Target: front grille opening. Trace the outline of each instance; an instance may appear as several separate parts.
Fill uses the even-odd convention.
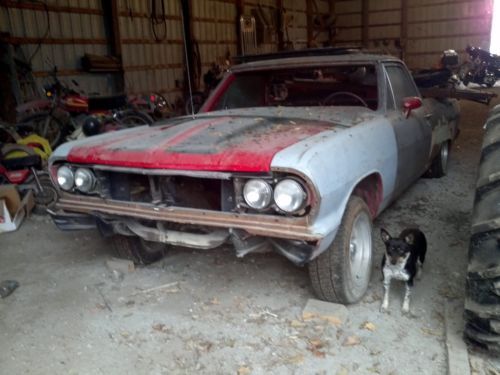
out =
[[[110,172],[107,177],[108,181],[110,198],[117,200],[126,201],[148,203],[153,203],[162,206],[173,206],[200,209],[213,210],[223,210],[222,200],[226,200],[228,193],[226,186],[222,186],[228,181],[223,181],[216,179],[198,178],[183,176],[155,176]]]
[[[170,177],[163,177],[159,179],[163,197],[167,203],[180,207],[185,207],[212,210],[221,210],[221,181],[215,179],[197,178],[182,176],[174,176]]]

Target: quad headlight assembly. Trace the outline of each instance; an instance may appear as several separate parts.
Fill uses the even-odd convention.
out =
[[[251,179],[246,182],[243,188],[243,197],[246,204],[251,208],[257,210],[264,210],[271,207],[280,212],[287,214],[293,214],[297,213],[303,209],[307,202],[307,193],[302,184],[295,180],[290,178],[286,178],[273,185],[269,182],[263,179]]]
[[[71,191],[75,189],[83,193],[89,193],[93,191],[96,186],[97,180],[94,174],[90,169],[86,168],[76,168],[76,169],[66,165],[62,165],[64,166],[59,167],[57,171],[56,178],[58,186],[63,190],[67,191]]]

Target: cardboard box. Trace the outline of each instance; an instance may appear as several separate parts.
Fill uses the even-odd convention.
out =
[[[21,201],[21,199],[15,185],[2,185],[0,188],[0,233],[5,232],[9,232],[17,230],[25,217],[29,215],[35,204],[34,200],[33,191],[28,191],[25,195]]]

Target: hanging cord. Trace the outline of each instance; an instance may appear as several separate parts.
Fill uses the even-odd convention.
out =
[[[188,62],[189,61],[188,57],[187,40],[186,41],[185,23],[184,12],[181,11],[182,19],[182,29],[184,45],[185,56],[185,60],[187,67],[186,72],[187,70],[187,78],[188,82],[189,94],[191,105],[191,115],[194,120],[196,118],[194,110],[194,102],[191,83],[191,75]]]
[[[153,35],[156,42],[161,42],[166,39],[167,31],[166,18],[165,5],[164,0],[160,0],[161,10],[161,14],[157,14],[157,0],[151,0],[151,12],[150,19]],[[157,34],[157,27],[161,25],[163,30],[162,35]]]
[[[44,34],[38,39],[36,48],[28,59],[27,61],[30,65],[35,56],[38,54],[41,48],[41,45],[45,39],[49,36],[50,32],[50,22],[48,5],[44,1],[36,0],[29,0],[20,2],[27,2],[36,4],[40,4],[44,9],[46,17],[46,28]],[[10,12],[9,14],[9,19],[10,17]]]

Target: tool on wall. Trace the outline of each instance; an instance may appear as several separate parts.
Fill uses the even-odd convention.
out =
[[[257,50],[257,44],[256,23],[255,18],[251,16],[242,15],[240,18],[241,42],[242,51],[242,55],[245,55],[255,53]]]

